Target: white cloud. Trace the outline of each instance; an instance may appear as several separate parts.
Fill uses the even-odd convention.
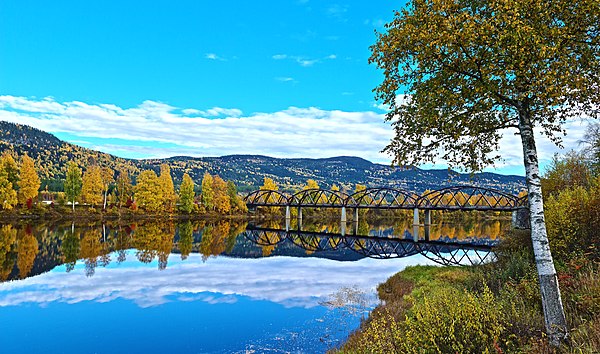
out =
[[[272,58],[276,60],[282,60],[287,58],[287,55],[285,54],[275,54],[277,55],[273,55]]]
[[[225,61],[226,59],[214,53],[206,53],[205,55],[205,59],[212,60],[221,61]]]
[[[179,261],[180,255],[170,255],[168,267],[163,272],[153,268],[156,264],[141,264],[131,257],[117,268],[97,268],[93,277],[87,278],[80,263],[72,273],[65,273],[63,266],[48,273],[14,282],[0,283],[0,307],[15,306],[25,303],[36,303],[41,306],[54,302],[77,303],[84,301],[109,302],[118,299],[131,300],[141,307],[156,306],[167,302],[173,297],[183,301],[204,301],[210,303],[225,302],[234,303],[239,295],[259,300],[266,300],[289,307],[313,307],[324,301],[343,287],[353,286],[372,293],[377,285],[408,265],[434,263],[420,255],[407,258],[386,260],[364,259],[354,262],[342,262],[317,258],[274,257],[255,259],[228,258],[221,256],[202,262],[199,254],[193,254],[185,261]]]
[[[41,99],[0,95],[0,120],[29,125],[51,133],[68,133],[78,141],[93,141],[93,147],[122,156],[151,157],[166,157],[176,155],[205,156],[217,156],[233,154],[258,154],[279,157],[327,157],[344,155],[357,156],[376,162],[389,163],[390,157],[380,153],[393,136],[393,130],[384,120],[384,115],[373,111],[355,112],[292,107],[278,112],[245,114],[240,109],[215,107],[206,110],[191,108],[181,109],[161,102],[145,101],[136,107],[124,108],[111,104],[90,104],[82,102],[59,102],[50,97]],[[587,122],[582,120],[570,120],[564,126],[567,132],[563,144],[565,149],[561,150],[536,130],[539,156],[542,166],[550,161],[554,153],[580,148],[578,143],[583,137]],[[515,174],[515,168],[522,173],[522,150],[519,138],[511,129],[503,134],[500,153],[505,159],[496,166]],[[167,148],[139,142],[156,142],[169,144]],[[283,82],[295,82],[291,77],[274,78]],[[102,139],[125,139],[122,144]],[[437,167],[445,166],[442,161]]]
[[[277,77],[275,78],[277,81],[286,82],[295,82],[294,78],[290,77]]]
[[[322,58],[313,58],[305,56],[298,56],[283,54],[276,54],[272,56],[272,59],[277,60],[284,60],[288,59],[295,62],[303,67],[310,67],[325,60],[334,60],[338,58],[335,54],[331,54]]]

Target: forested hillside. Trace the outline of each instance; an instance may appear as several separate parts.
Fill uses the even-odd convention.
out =
[[[28,126],[4,122],[0,122],[0,153],[9,149],[20,155],[27,154],[34,159],[41,179],[53,190],[59,190],[62,185],[56,181],[64,179],[67,162],[74,161],[83,169],[93,164],[110,167],[114,170],[126,169],[135,177],[142,169],[152,169],[158,172],[161,164],[166,163],[170,165],[175,184],[180,184],[184,173],[188,173],[195,181],[201,181],[205,172],[215,175],[220,175],[223,179],[234,181],[241,191],[248,191],[262,184],[264,177],[272,178],[282,189],[294,189],[304,184],[307,179],[314,179],[322,188],[337,184],[344,188],[352,191],[357,183],[369,186],[381,186],[400,187],[419,192],[444,186],[460,184],[475,184],[512,192],[520,191],[524,186],[524,178],[519,176],[509,176],[491,173],[483,173],[472,176],[465,174],[459,174],[443,169],[435,170],[411,169],[403,170],[380,164],[375,164],[361,158],[344,156],[319,159],[298,158],[294,159],[284,159],[253,155],[237,155],[218,157],[174,157],[166,159],[155,159],[137,160],[121,158],[75,145],[62,141],[50,134]]]

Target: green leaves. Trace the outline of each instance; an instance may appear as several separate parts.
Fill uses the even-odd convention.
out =
[[[527,0],[516,2],[508,0],[414,0],[386,26],[387,32],[378,34],[378,40],[373,46],[370,61],[384,71],[384,81],[374,90],[376,98],[392,108],[386,118],[391,122],[397,135],[384,151],[393,154],[398,165],[409,165],[432,162],[441,157],[453,165],[461,165],[470,170],[479,170],[498,159],[493,153],[498,148],[499,130],[517,127],[519,111],[528,110],[534,125],[541,126],[547,135],[555,137],[565,119],[579,115],[583,111],[595,117],[599,114],[593,103],[600,101],[600,38],[600,4],[594,0],[556,1]],[[406,93],[411,99],[398,101],[398,93]]]

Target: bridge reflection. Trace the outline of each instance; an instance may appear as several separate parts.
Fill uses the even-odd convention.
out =
[[[397,237],[384,237],[378,236],[325,232],[272,228],[249,225],[243,235],[255,244],[266,247],[273,246],[288,242],[311,252],[322,252],[348,249],[369,258],[384,259],[408,257],[419,254],[441,265],[477,265],[486,263],[495,260],[493,248],[499,240],[491,240],[486,238],[465,240],[461,241],[420,240],[414,237],[407,238]]]

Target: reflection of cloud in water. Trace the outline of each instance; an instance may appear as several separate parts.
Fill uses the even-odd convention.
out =
[[[118,298],[132,300],[141,307],[157,306],[175,299],[179,301],[204,301],[210,303],[231,303],[236,301],[236,296],[247,296],[253,299],[270,301],[289,307],[311,307],[316,306],[344,286],[355,286],[369,291],[392,275],[409,265],[433,263],[420,255],[400,259],[378,260],[366,258],[355,262],[341,262],[318,258],[276,257],[253,259],[218,257],[203,263],[199,255],[194,253],[185,261],[179,261],[179,255],[170,255],[168,268],[162,271],[155,270],[155,264],[147,265],[133,261],[133,256],[128,255],[128,261],[115,267],[97,268],[94,276],[89,278],[84,275],[83,265],[79,265],[70,273],[66,273],[63,265],[51,272],[27,279],[0,284],[0,306],[12,306],[27,303],[36,303],[42,306],[52,302],[76,303],[84,301],[109,302]]]

